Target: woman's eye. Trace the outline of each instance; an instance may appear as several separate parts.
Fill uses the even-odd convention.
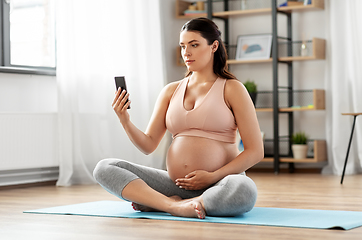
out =
[[[193,44],[192,47],[197,47],[199,45],[197,44]]]
[[[180,46],[182,50],[183,48],[184,50],[185,46]]]

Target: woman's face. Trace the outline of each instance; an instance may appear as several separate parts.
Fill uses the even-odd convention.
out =
[[[208,46],[207,40],[201,36],[200,32],[190,31],[182,31],[180,34],[180,38],[181,54],[186,65],[189,71],[200,71],[206,68],[211,66],[211,70],[213,65],[213,57],[214,53],[217,49],[218,45],[218,41],[216,41],[212,44]]]

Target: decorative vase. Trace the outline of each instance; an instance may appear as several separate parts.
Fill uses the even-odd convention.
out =
[[[204,5],[205,2],[201,1],[198,1],[197,4],[197,10],[200,11],[204,11],[205,10]]]
[[[307,158],[308,146],[309,145],[303,144],[293,144],[292,146],[292,150],[294,159],[303,159]]]

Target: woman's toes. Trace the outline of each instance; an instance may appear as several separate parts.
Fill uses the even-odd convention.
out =
[[[205,213],[204,209],[203,208],[201,205],[201,203],[196,203],[195,209],[195,213],[196,212],[199,219],[204,219],[206,214]]]
[[[149,207],[133,202],[132,203],[133,208],[135,211],[148,212],[158,212],[159,210]]]

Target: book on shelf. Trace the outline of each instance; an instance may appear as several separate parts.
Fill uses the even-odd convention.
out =
[[[294,6],[303,5],[303,2],[297,1],[288,1],[287,4],[287,6]]]
[[[311,0],[304,0],[304,5],[306,5],[311,4]]]
[[[311,0],[294,1],[293,1],[289,0],[279,5],[279,7],[295,6],[307,5],[311,4]]]

